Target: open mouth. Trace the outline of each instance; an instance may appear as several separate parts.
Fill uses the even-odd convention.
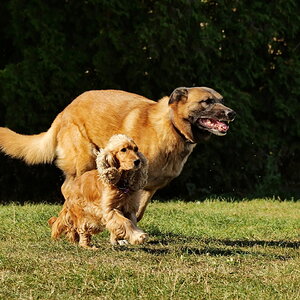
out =
[[[209,118],[200,118],[197,120],[198,126],[199,124],[202,128],[207,130],[215,134],[220,135],[225,135],[227,132],[229,128],[229,121],[218,120]]]

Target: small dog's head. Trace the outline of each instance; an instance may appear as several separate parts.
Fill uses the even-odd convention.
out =
[[[111,137],[106,147],[98,153],[96,161],[98,170],[101,177],[107,182],[115,184],[119,181],[122,173],[130,171],[136,173],[140,170],[145,169],[147,165],[147,161],[143,154],[139,150],[137,146],[133,140],[127,136],[122,134],[118,134]]]
[[[104,150],[106,153],[106,158],[108,165],[124,171],[137,169],[141,167],[141,160],[139,151],[137,146],[133,140],[125,135],[121,134],[118,134],[111,137],[107,145]]]

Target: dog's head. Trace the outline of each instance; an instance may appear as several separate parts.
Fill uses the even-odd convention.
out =
[[[133,140],[125,135],[121,134],[118,134],[111,137],[107,145],[104,150],[105,150],[107,154],[106,158],[107,162],[110,166],[124,171],[131,170],[135,170],[140,168],[142,163],[141,158],[141,154],[137,146]]]
[[[182,87],[174,90],[170,96],[169,101],[169,105],[171,109],[171,117],[174,127],[188,140],[192,142],[198,142],[201,138],[206,137],[212,133],[219,136],[227,135],[226,134],[229,128],[229,123],[234,120],[236,113],[230,108],[225,106],[221,95],[212,89],[205,87],[198,87],[190,88]]]
[[[144,175],[147,165],[147,160],[143,154],[139,150],[137,146],[133,140],[127,136],[122,134],[118,134],[111,137],[106,147],[98,153],[96,160],[97,166],[100,176],[107,182],[115,184],[121,179],[121,176],[126,176],[125,173],[131,174],[130,177],[134,172],[138,178],[143,172]]]

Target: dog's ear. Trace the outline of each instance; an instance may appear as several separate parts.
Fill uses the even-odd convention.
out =
[[[121,175],[117,168],[119,167],[118,161],[114,158],[113,154],[107,151],[103,150],[101,151],[99,151],[99,152],[96,159],[96,163],[99,174],[99,178],[100,178],[105,182],[108,184],[116,184],[119,180]]]
[[[169,98],[169,104],[171,104],[175,102],[182,101],[186,100],[188,96],[188,89],[184,87],[179,87],[181,88],[176,88],[171,94]]]
[[[138,155],[142,164],[138,170],[130,170],[130,171],[126,173],[125,177],[127,177],[125,180],[127,181],[131,190],[136,191],[142,189],[147,184],[148,176],[148,161],[144,155],[140,152],[138,152]]]
[[[97,155],[96,161],[97,165],[98,168],[98,164],[100,168],[110,168],[110,167],[114,168],[118,168],[119,166],[118,160],[115,158],[111,152],[103,150],[100,150]]]
[[[138,155],[140,159],[142,167],[148,167],[148,161],[147,159],[142,152],[138,152]]]
[[[118,168],[119,166],[118,160],[116,159],[112,153],[108,152],[105,156],[105,160],[107,164],[111,167]]]

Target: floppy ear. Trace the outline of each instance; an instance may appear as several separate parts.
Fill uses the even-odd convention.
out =
[[[169,104],[183,100],[186,100],[188,96],[188,89],[184,87],[179,87],[181,88],[176,88],[171,94],[169,98]]]
[[[100,179],[102,179],[105,183],[110,184],[115,184],[119,181],[120,177],[120,174],[117,168],[118,167],[118,163],[116,159],[114,158],[113,154],[108,151],[104,150],[102,150],[98,152],[96,160],[96,163],[99,174]]]
[[[97,156],[97,163],[98,165],[98,160],[102,167],[107,168],[111,167],[118,168],[119,166],[119,164],[117,160],[113,155],[112,153],[104,149],[104,150],[99,151],[98,155]]]
[[[138,152],[138,155],[141,161],[141,162],[142,167],[140,168],[146,167],[144,168],[148,168],[148,161],[147,159],[142,152]]]
[[[144,155],[140,152],[138,152],[138,155],[141,161],[141,165],[139,169],[136,170],[132,170],[128,172],[126,180],[128,182],[128,186],[131,190],[136,191],[143,188],[147,183],[148,177],[148,161]]]

